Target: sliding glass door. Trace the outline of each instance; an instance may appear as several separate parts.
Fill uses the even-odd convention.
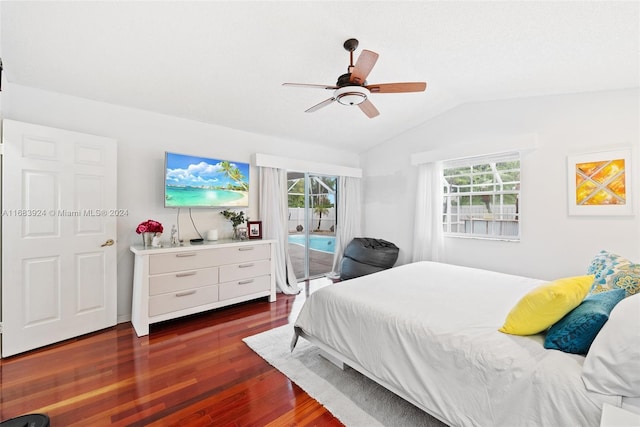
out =
[[[288,172],[289,240],[289,249],[296,276],[299,280],[303,280],[323,276],[332,271],[333,255],[335,243],[336,208],[336,199],[337,177],[297,172]]]

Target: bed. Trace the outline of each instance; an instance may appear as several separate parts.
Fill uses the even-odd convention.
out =
[[[295,322],[292,352],[299,337],[309,340],[335,361],[347,364],[445,423],[454,426],[599,426],[603,403],[622,407],[623,397],[592,392],[586,389],[581,376],[585,356],[543,348],[544,335],[519,336],[506,334],[498,331],[512,307],[529,291],[544,284],[542,280],[435,262],[417,262],[328,286],[313,293],[305,302]]]

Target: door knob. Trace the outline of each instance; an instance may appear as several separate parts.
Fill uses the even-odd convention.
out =
[[[110,246],[111,246],[115,243],[113,239],[109,239],[106,241],[101,246],[101,247]]]

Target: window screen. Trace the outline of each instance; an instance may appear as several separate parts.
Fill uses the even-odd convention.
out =
[[[520,214],[519,210],[520,188],[520,153],[514,152],[452,160],[443,162],[443,228],[445,235],[449,235],[514,240],[519,240],[519,232]]]

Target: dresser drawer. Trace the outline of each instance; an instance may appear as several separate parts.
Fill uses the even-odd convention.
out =
[[[185,251],[163,254],[155,254],[150,256],[149,263],[149,275],[178,271],[198,269],[212,267],[219,265],[216,261],[215,254],[217,250],[211,250],[189,251]]]
[[[241,263],[251,261],[267,259],[267,260],[271,258],[271,248],[270,244],[246,244],[232,247],[216,249],[216,255],[217,265],[232,264]]]
[[[242,263],[222,266],[219,269],[219,279],[221,283],[231,281],[254,277],[264,275],[270,274],[271,266],[270,260],[262,260],[260,261],[250,261]]]
[[[220,301],[254,293],[270,290],[271,280],[270,274],[265,276],[256,277],[248,279],[237,280],[219,284],[219,295]]]
[[[154,316],[179,310],[211,303],[218,301],[218,285],[209,286],[158,295],[149,297],[149,316]]]
[[[155,295],[195,288],[204,286],[213,285],[218,283],[218,267],[213,267],[204,269],[181,271],[152,276],[149,279],[149,295]]]

